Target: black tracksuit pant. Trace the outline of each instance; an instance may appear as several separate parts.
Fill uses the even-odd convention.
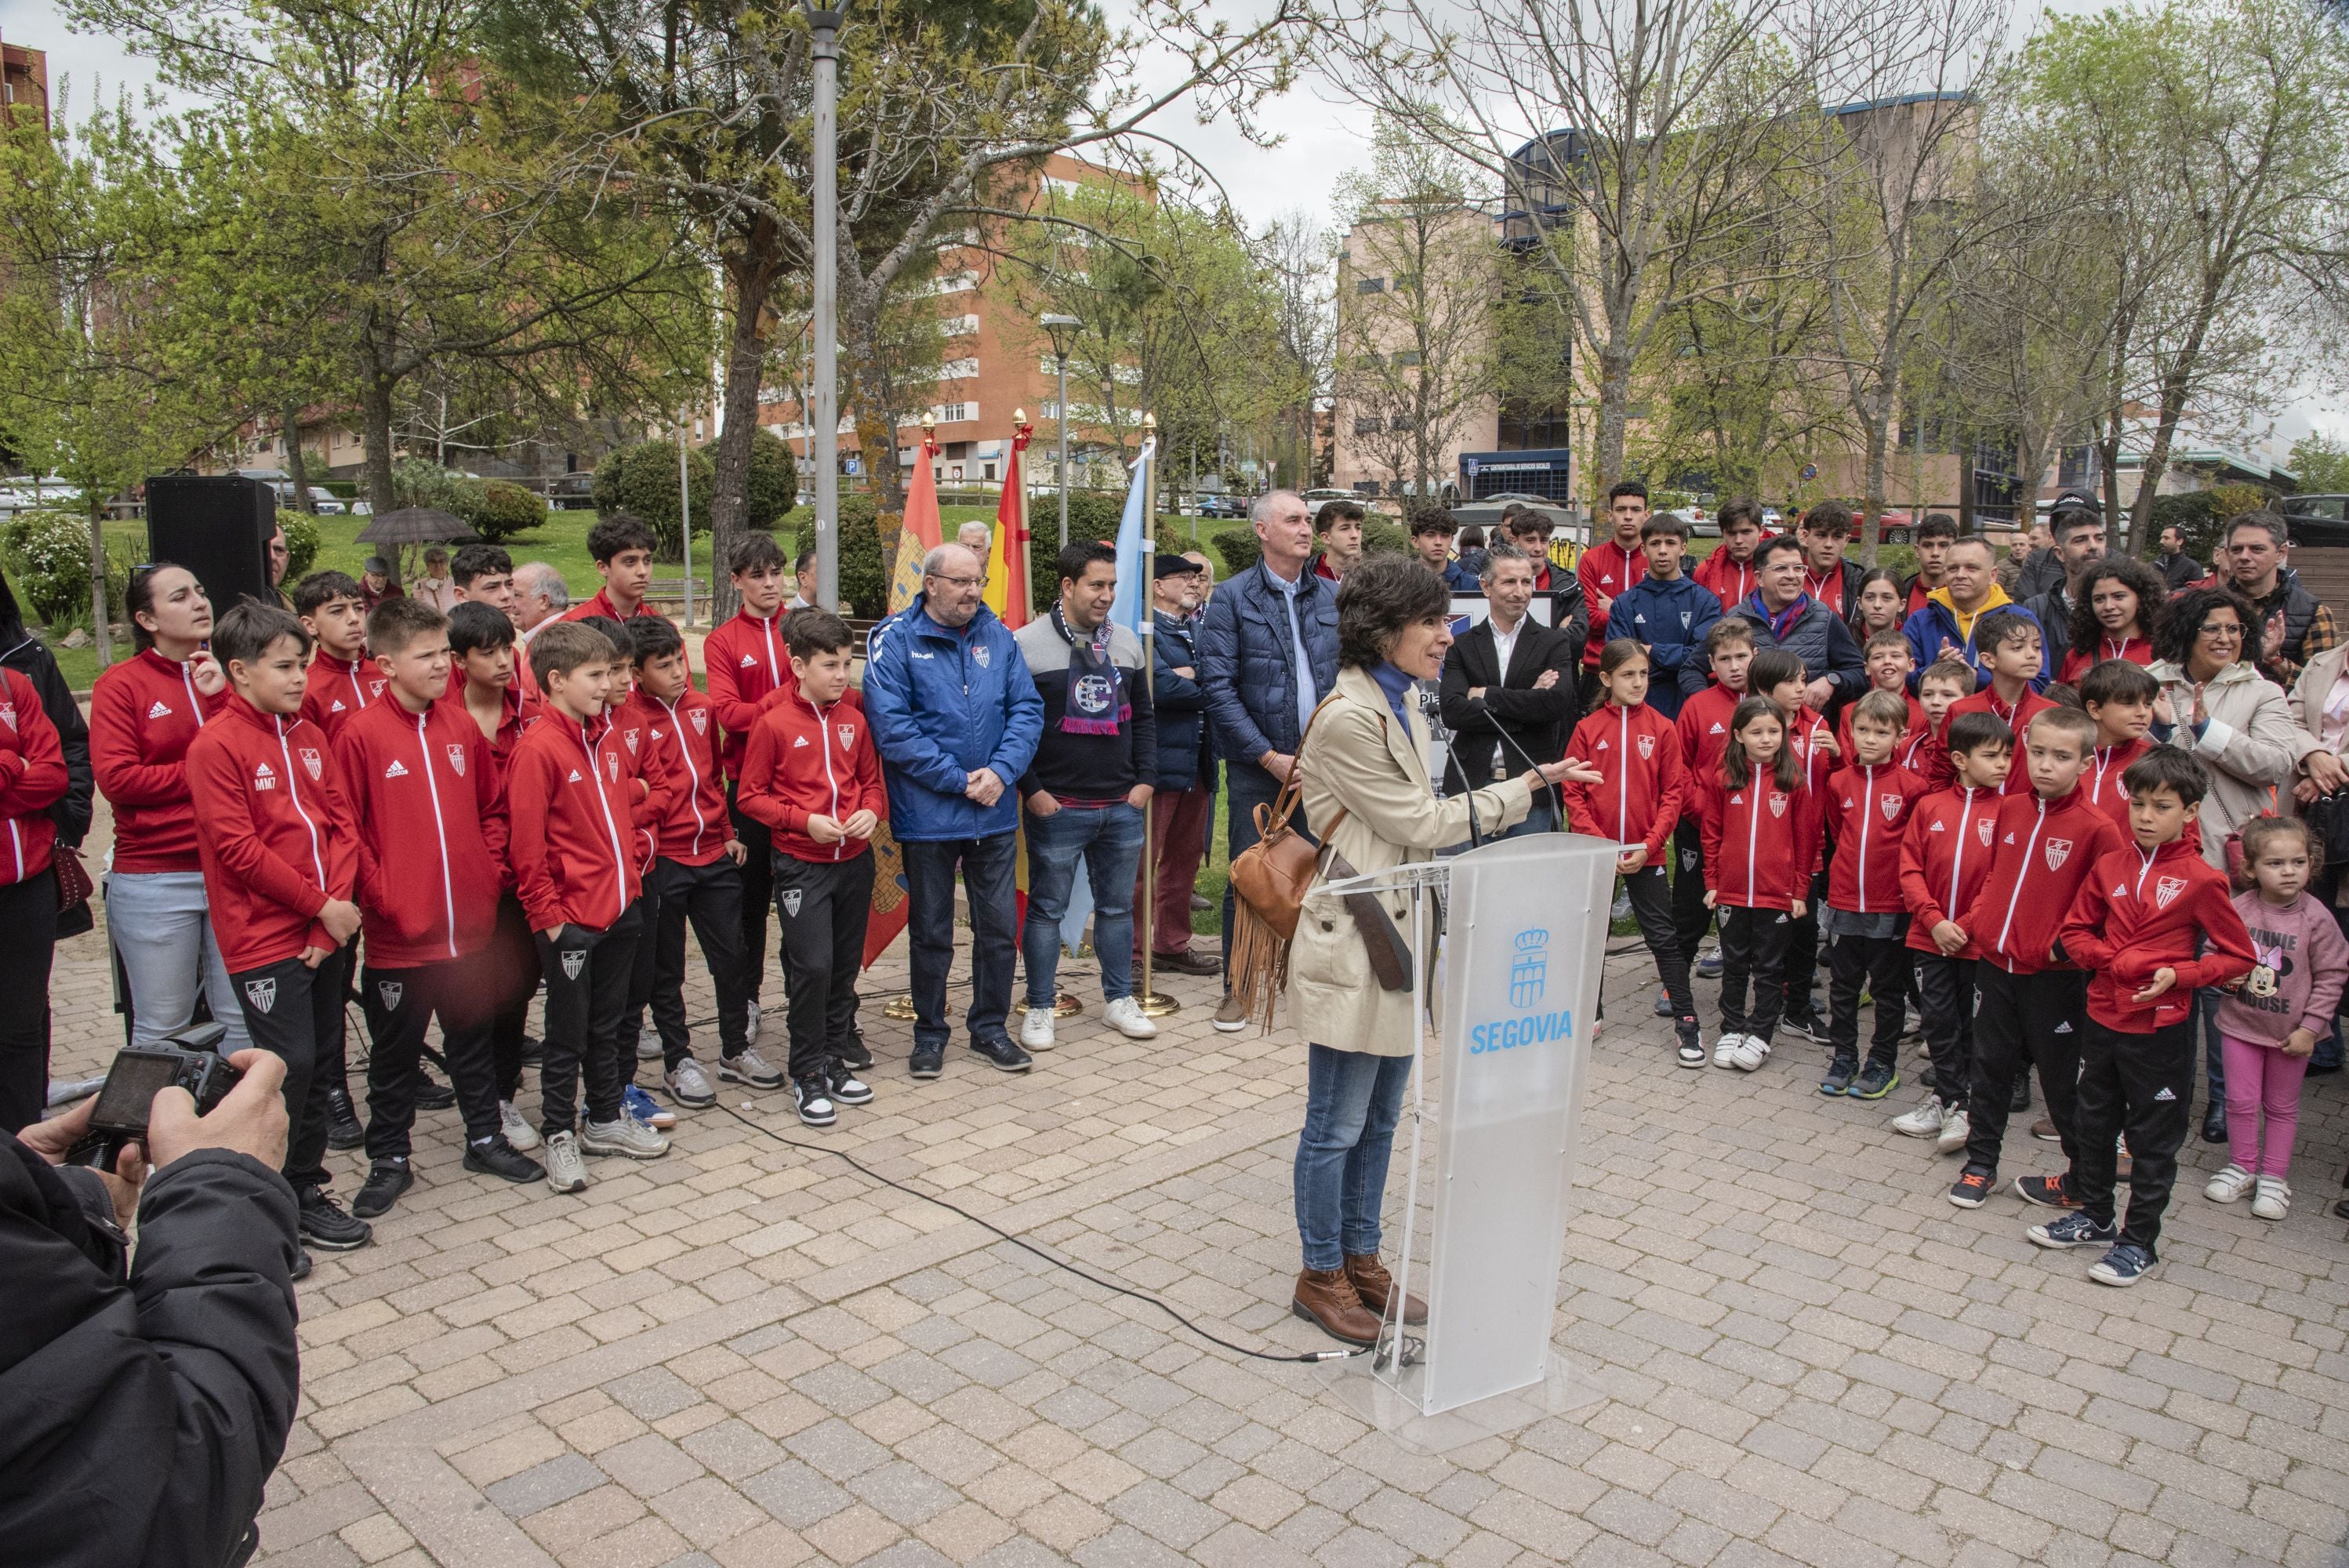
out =
[[[664,1069],[673,1069],[690,1054],[690,1038],[683,994],[686,972],[686,932],[689,921],[714,983],[721,1055],[730,1059],[747,1047],[746,1012],[750,996],[743,976],[742,868],[722,854],[707,864],[695,866],[667,859],[657,860],[649,880],[657,903],[647,949],[653,955],[655,974],[649,1006],[662,1043]]]
[[[2085,1014],[2085,975],[2075,969],[2051,969],[2030,975],[2016,975],[1986,959],[1976,966],[1976,997],[1973,1025],[1973,1070],[1969,1091],[1970,1137],[1966,1153],[1967,1164],[1997,1171],[2015,1081],[2035,1067],[2067,1163],[2078,1159],[2075,1099]]]
[[[494,1005],[491,1031],[497,1098],[509,1102],[517,1098],[523,1069],[523,1052],[529,1007],[542,978],[537,944],[517,896],[510,892],[501,895],[495,931],[488,952],[493,956],[490,994]]]
[[[626,1003],[619,1035],[622,1048],[619,1062],[624,1088],[634,1083],[641,1058],[637,1052],[647,1011],[652,1005],[657,985],[657,934],[660,918],[660,901],[655,880],[648,868],[641,882],[640,896],[636,905],[640,921],[639,936],[632,960]]]
[[[1805,914],[1789,921],[1786,947],[1781,972],[1784,996],[1782,1016],[1816,1025],[1816,983],[1820,944],[1821,921],[1828,883],[1826,871],[1815,872],[1806,894]]]
[[[281,1057],[286,1068],[282,1089],[289,1119],[289,1140],[282,1173],[297,1192],[330,1181],[324,1164],[328,1135],[328,1094],[336,1086],[326,1070],[332,1041],[339,1037],[345,1008],[349,956],[347,947],[325,955],[314,970],[295,956],[231,975],[251,1043]]]
[[[1829,1042],[1835,1062],[1856,1062],[1860,997],[1864,988],[1873,995],[1875,1020],[1868,1060],[1891,1068],[1897,1064],[1899,1041],[1903,1031],[1910,976],[1910,954],[1905,945],[1907,919],[1903,916],[1894,934],[1883,938],[1842,934],[1829,936]]]
[[[1671,887],[1665,864],[1653,863],[1622,879],[1639,930],[1654,958],[1676,1020],[1694,1017],[1694,1005],[1690,986],[1690,955],[1680,943]]]
[[[0,887],[0,931],[7,934],[0,945],[0,1131],[16,1132],[42,1119],[46,1110],[50,1052],[50,977],[58,912],[56,877],[46,870],[24,881]]]
[[[2164,1214],[2175,1182],[2178,1154],[2189,1134],[2197,1062],[2191,1016],[2147,1035],[2115,1031],[2091,1019],[2085,1021],[2076,1105],[2078,1149],[2068,1179],[2087,1216],[2104,1225],[2114,1221],[2117,1136],[2125,1133],[2132,1161],[2130,1194],[2119,1237],[2155,1256]]]
[[[501,1134],[497,1070],[492,1042],[493,995],[490,981],[494,945],[476,954],[402,969],[364,965],[360,993],[371,1040],[366,1148],[371,1161],[409,1157],[419,1067],[428,1024],[437,1016],[441,1026],[443,1053],[469,1143],[480,1144]]]
[[[768,922],[772,892],[772,834],[770,827],[742,813],[736,806],[737,785],[730,779],[725,784],[729,815],[735,838],[744,845],[747,852],[740,868],[740,898],[743,988],[750,1002],[756,1004],[761,996],[768,943]]]
[[[812,1076],[838,1061],[854,1030],[859,1000],[855,984],[861,971],[874,877],[874,857],[869,848],[843,861],[810,861],[779,854],[773,859],[772,874],[787,992],[786,1016],[789,1037],[788,1073],[794,1082]]]
[[[1916,962],[1920,1007],[1937,1093],[1949,1109],[1965,1109],[1972,1072],[1973,1021],[1977,961],[1910,952]]]
[[[1785,959],[1792,919],[1786,910],[1723,905],[1719,908],[1723,967],[1721,995],[1722,1031],[1756,1036],[1766,1044],[1771,1040],[1780,1018],[1783,992],[1781,971]],[[1752,1010],[1747,1009],[1749,982],[1752,989]]]
[[[552,935],[536,936],[547,988],[543,1058],[541,1066],[542,1130],[546,1136],[574,1130],[583,1081],[588,1119],[607,1125],[619,1119],[627,1072],[620,1061],[622,1050],[634,1048],[622,1034],[643,922],[641,900],[602,931],[567,923]]]
[[[1703,903],[1706,891],[1701,825],[1693,815],[1684,816],[1675,828],[1671,851],[1674,857],[1671,906],[1677,944],[1682,954],[1693,965],[1705,935],[1713,923],[1714,912]]]

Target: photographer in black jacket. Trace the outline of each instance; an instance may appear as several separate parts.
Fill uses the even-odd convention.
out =
[[[299,1379],[292,1274],[296,1250],[295,1194],[278,1173],[288,1139],[279,1057],[248,1049],[230,1058],[244,1077],[211,1114],[199,1119],[185,1090],[163,1089],[153,1101],[148,1143],[152,1176],[134,1148],[109,1175],[61,1163],[88,1124],[94,1101],[0,1140],[0,1557],[29,1568],[236,1568],[258,1545],[254,1522],[295,1415]],[[124,1236],[134,1212],[140,1238],[133,1254]]]

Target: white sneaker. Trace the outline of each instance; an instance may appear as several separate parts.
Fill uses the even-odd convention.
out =
[[[1961,1151],[1967,1147],[1971,1133],[1969,1111],[1962,1108],[1946,1113],[1936,1145],[1937,1153],[1944,1155]]]
[[[1752,1072],[1765,1063],[1770,1055],[1772,1047],[1769,1042],[1757,1036],[1748,1034],[1740,1036],[1738,1049],[1732,1060],[1732,1066],[1742,1071]]]
[[[554,1135],[547,1142],[545,1162],[548,1182],[555,1191],[574,1192],[585,1190],[588,1182],[576,1135],[567,1130]]]
[[[2251,1192],[2257,1178],[2240,1166],[2230,1162],[2213,1176],[2204,1189],[2206,1198],[2215,1202],[2232,1203],[2240,1200]]]
[[[1716,1040],[1713,1056],[1713,1066],[1725,1069],[1733,1068],[1738,1051],[1747,1036],[1733,1032],[1723,1032]]]
[[[754,1045],[760,1037],[762,1015],[760,1005],[755,1000],[748,1004],[745,1030],[745,1045]]]
[[[1943,1103],[1938,1095],[1931,1095],[1909,1112],[1896,1118],[1891,1124],[1894,1130],[1904,1136],[1918,1137],[1935,1137],[1940,1132],[1945,1118]]]
[[[746,1084],[758,1088],[778,1088],[783,1081],[783,1075],[766,1061],[755,1047],[748,1047],[732,1058],[721,1056],[718,1074],[721,1080]]]
[[[1157,1025],[1143,1013],[1137,998],[1130,995],[1109,1001],[1104,1009],[1104,1021],[1126,1037],[1135,1039],[1154,1038],[1160,1033]]]
[[[1032,1007],[1025,1016],[1020,1028],[1019,1043],[1022,1048],[1030,1052],[1048,1051],[1056,1047],[1056,1022],[1052,1006]]]
[[[624,1113],[615,1122],[585,1121],[579,1140],[581,1150],[587,1154],[620,1156],[634,1159],[653,1159],[667,1154],[670,1144],[665,1136]]]
[[[542,1141],[540,1134],[517,1109],[512,1101],[501,1100],[499,1104],[502,1132],[509,1145],[519,1151],[537,1149]]]
[[[651,1060],[659,1059],[665,1055],[657,1029],[653,1028],[639,1029],[636,1048],[636,1056],[638,1060]]]
[[[678,1104],[688,1108],[700,1109],[714,1105],[716,1099],[715,1090],[697,1059],[688,1056],[680,1061],[678,1067],[665,1074],[664,1082],[670,1095]]]
[[[2251,1205],[2251,1213],[2264,1221],[2280,1222],[2286,1218],[2291,1202],[2290,1189],[2285,1180],[2262,1176],[2256,1179],[2254,1194]]]

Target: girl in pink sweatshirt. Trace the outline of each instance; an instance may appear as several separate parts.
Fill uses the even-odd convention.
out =
[[[2244,890],[2232,900],[2251,937],[2258,965],[2222,999],[2216,1015],[2224,1053],[2230,1162],[2209,1181],[2205,1196],[2218,1202],[2233,1202],[2250,1192],[2253,1215],[2272,1222],[2287,1216],[2291,1195],[2286,1178],[2296,1130],[2300,1090],[2314,1045],[2327,1028],[2349,981],[2349,948],[2331,912],[2304,891],[2320,864],[2322,848],[2306,824],[2296,819],[2262,817],[2247,823],[2241,832]]]

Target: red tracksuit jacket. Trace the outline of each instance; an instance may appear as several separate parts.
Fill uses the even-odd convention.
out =
[[[719,755],[727,779],[740,780],[750,734],[762,713],[779,701],[781,690],[791,682],[790,658],[782,630],[783,610],[763,620],[742,609],[708,635],[703,649],[708,698],[724,732]]]
[[[97,787],[113,807],[116,834],[111,870],[126,873],[187,872],[202,870],[184,768],[185,752],[210,717],[228,700],[226,689],[208,698],[198,693],[188,667],[149,648],[101,673],[93,686],[90,718],[90,753]]]
[[[2033,792],[2003,798],[1993,828],[1993,862],[1973,903],[1958,922],[1980,946],[1982,958],[2014,974],[2029,975],[2049,968],[2080,968],[2077,962],[2055,959],[2052,952],[2063,921],[2100,857],[2123,846],[2123,837],[2107,815],[2087,802],[2077,788],[2056,801],[2045,801]]]
[[[367,965],[385,969],[413,967],[468,955],[485,946],[494,928],[497,900],[507,881],[508,816],[489,748],[472,719],[439,700],[420,715],[410,713],[389,693],[346,723],[333,747],[336,766],[357,831],[358,860],[357,891],[364,919]]]
[[[2254,949],[2224,874],[2207,864],[2192,837],[2180,837],[2147,853],[2133,842],[2100,856],[2060,928],[2065,953],[2091,973],[2086,999],[2090,1017],[2115,1031],[2143,1036],[2186,1019],[2194,1005],[2195,987],[2222,985],[2250,972],[2256,961]],[[2147,1004],[2133,999],[2164,966],[2176,970],[2172,987]],[[2196,957],[2198,934],[2209,936],[2209,952]]]
[[[1895,758],[1903,767],[1923,778],[1930,790],[1949,789],[1954,782],[1955,769],[1946,739],[1947,716],[1939,730],[1925,723],[1907,735],[1896,748]]]
[[[68,781],[60,738],[32,683],[17,671],[0,666],[0,885],[15,885],[47,872],[52,862],[55,828],[47,809],[65,795]]]
[[[1684,702],[1676,721],[1683,767],[1692,779],[1716,773],[1728,739],[1730,724],[1736,707],[1746,695],[1714,683]],[[1693,807],[1692,782],[1683,807]]]
[[[235,697],[190,748],[186,760],[212,923],[227,970],[233,975],[295,958],[306,946],[332,950],[339,945],[315,918],[327,901],[351,899],[358,868],[357,837],[328,741],[319,727],[301,717],[264,714]]]
[[[1923,779],[1894,764],[1868,766],[1852,764],[1830,775],[1826,802],[1837,847],[1829,870],[1828,905],[1834,909],[1860,913],[1900,913],[1905,907],[1901,888],[1901,847],[1910,810],[1929,791]]]
[[[1649,575],[1644,552],[1636,546],[1627,548],[1610,536],[1590,546],[1578,556],[1576,569],[1589,616],[1589,626],[1583,663],[1595,665],[1608,639],[1609,612],[1599,607],[1599,596],[1618,597]]]
[[[638,688],[620,712],[644,726],[654,760],[667,780],[664,812],[655,825],[657,857],[690,866],[709,865],[721,856],[732,837],[719,771],[718,724],[712,701],[688,686],[675,705],[665,704]]]
[[[1690,574],[1698,583],[1714,593],[1726,611],[1745,601],[1757,587],[1755,567],[1751,558],[1743,562],[1732,562],[1725,548],[1714,550],[1697,562]],[[1771,536],[1764,534],[1764,542]]]
[[[517,683],[509,685],[502,693],[497,734],[484,738],[501,799],[513,751],[523,734],[539,721],[543,709],[538,699],[526,694]],[[464,701],[465,681],[459,672],[441,702],[478,735],[481,727]]]
[[[671,790],[665,766],[656,753],[648,722],[640,715],[630,714],[624,704],[607,708],[595,735],[599,750],[612,753],[619,764],[618,779],[623,794],[629,803],[628,825],[631,847],[640,878],[649,871],[657,851],[658,826],[669,809]]]
[[[821,813],[840,821],[864,809],[885,820],[888,812],[875,749],[858,692],[849,690],[838,702],[821,708],[802,696],[794,682],[751,731],[736,799],[743,812],[771,829],[775,851],[811,862],[851,860],[869,848],[869,841],[852,839],[821,845],[805,834],[808,816]]]
[[[624,776],[620,748],[599,743],[607,738],[550,707],[542,720],[523,736],[506,781],[513,837],[512,858],[516,891],[532,930],[539,933],[568,923],[601,932],[613,924],[638,897],[641,885],[630,818],[633,792]]]
[[[1561,787],[1572,830],[1609,839],[1626,847],[1645,845],[1649,865],[1662,865],[1663,848],[1682,813],[1688,782],[1676,724],[1646,704],[1626,709],[1608,701],[1578,724],[1568,742],[1566,754],[1580,758],[1605,776],[1605,783],[1593,786],[1569,780]]]
[[[595,616],[602,616],[617,621],[657,614],[645,601],[640,601],[633,616],[622,616],[610,598],[608,588],[601,589],[589,600],[568,610],[559,618],[565,621],[576,621]]]
[[[1906,944],[1912,950],[1941,956],[1930,933],[1945,920],[1960,923],[1973,906],[1993,859],[1996,821],[2003,798],[1989,789],[1957,787],[1930,793],[1911,807],[1901,847],[1899,882],[1903,903],[1912,916]],[[1971,961],[1982,954],[1974,929],[1966,926],[1969,941],[1952,958]]]
[[[2129,816],[2130,798],[2122,779],[2127,768],[2152,748],[2150,740],[2141,738],[2126,745],[2093,748],[2078,788],[2092,803],[2111,815],[2125,840],[2133,840]]]
[[[2075,685],[2096,664],[2112,659],[2122,659],[2148,668],[2156,661],[2150,642],[2143,637],[2115,638],[2099,634],[2097,652],[2086,656],[2075,650],[2066,650],[2062,658],[2057,677],[2063,684]]]
[[[1952,704],[1945,717],[1945,726],[1964,714],[1979,712],[1992,715],[2007,723],[2014,737],[2013,766],[2000,792],[2005,796],[2031,796],[2033,792],[2028,773],[2024,730],[2033,717],[2059,705],[2026,688],[2020,700],[2011,707],[1999,699],[1993,686],[1987,686]]]
[[[350,717],[383,699],[388,679],[371,659],[339,660],[321,652],[315,657],[309,670],[299,717],[320,728],[331,744]],[[452,685],[461,687],[462,676],[460,669],[453,673]]]
[[[1807,789],[1781,789],[1769,774],[1758,775],[1744,787],[1733,789],[1717,769],[1698,778],[1693,795],[1702,831],[1706,884],[1719,905],[1787,910],[1795,900],[1807,898],[1811,873],[1819,851],[1818,813]]]

